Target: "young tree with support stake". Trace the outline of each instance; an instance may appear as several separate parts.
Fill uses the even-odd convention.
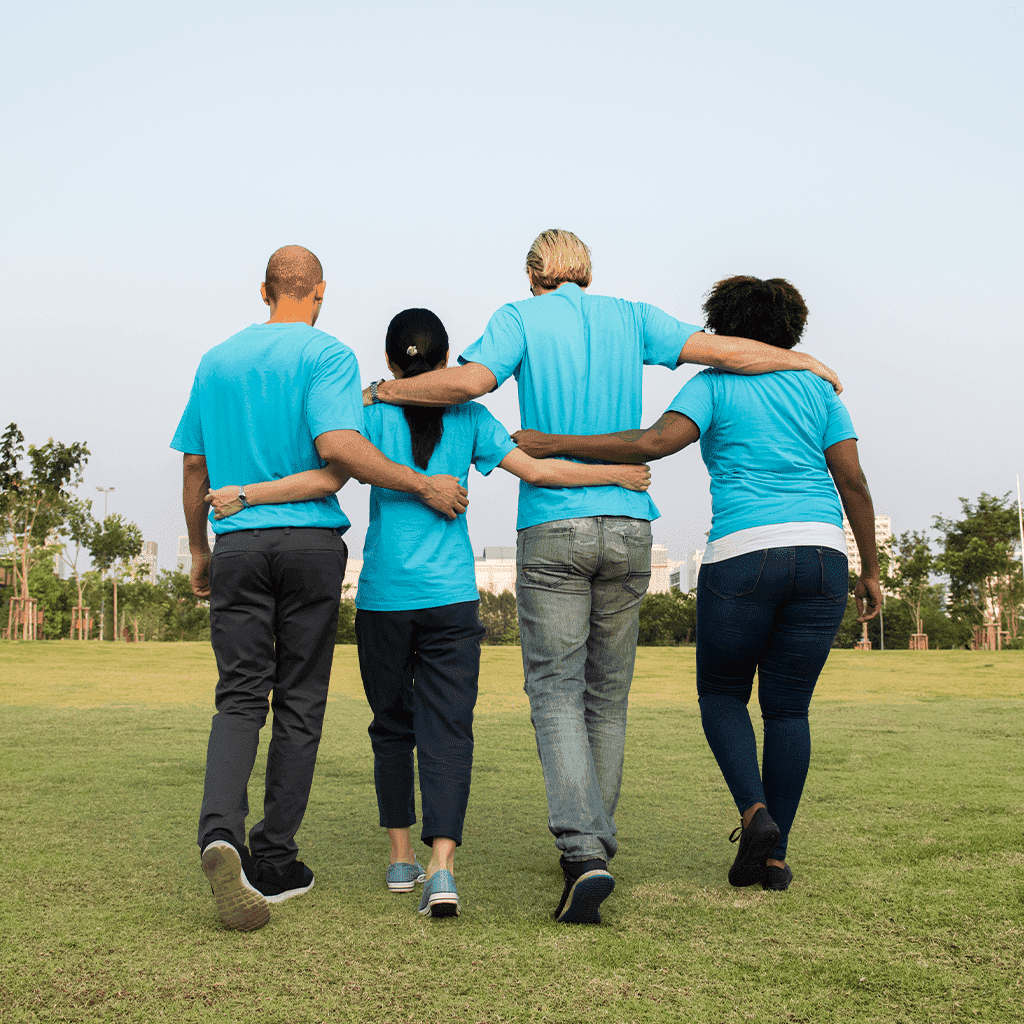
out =
[[[931,551],[929,539],[922,531],[906,531],[894,540],[894,555],[886,571],[885,586],[896,594],[913,612],[914,629],[918,635],[922,633],[921,608],[931,589],[930,576],[935,567],[935,558]]]
[[[74,443],[68,446],[51,438],[42,446],[29,445],[27,454],[29,469],[27,473],[18,468],[24,457],[24,436],[14,423],[10,423],[0,440],[0,518],[3,524],[3,540],[12,556],[13,580],[16,593],[20,590],[20,596],[12,598],[9,612],[8,635],[13,639],[19,620],[22,626],[22,639],[35,638],[35,601],[29,594],[29,573],[51,531],[62,526],[73,498],[70,489],[81,483],[83,468],[90,455],[85,443]]]
[[[102,523],[95,523],[89,539],[89,548],[95,566],[105,573],[110,571],[113,584],[113,627],[114,639],[118,639],[118,580],[121,574],[126,571],[131,560],[140,554],[143,542],[142,533],[138,525],[126,521],[118,513],[105,517]]]

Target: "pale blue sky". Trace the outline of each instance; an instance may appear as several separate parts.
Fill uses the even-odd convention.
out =
[[[3,424],[16,420],[30,442],[86,440],[92,451],[85,487],[114,486],[109,508],[139,523],[169,568],[182,523],[179,456],[168,448],[202,352],[265,314],[258,290],[268,254],[282,244],[305,244],[321,257],[329,287],[319,326],[354,347],[366,382],[382,375],[383,333],[392,314],[408,306],[430,306],[446,321],[455,354],[477,337],[498,305],[527,295],[523,264],[531,239],[547,226],[573,229],[594,251],[594,291],[653,302],[682,319],[699,323],[701,298],[715,280],[734,273],[787,277],[801,290],[812,313],[803,346],[839,370],[876,502],[898,529],[927,528],[933,514],[955,514],[958,496],[1006,492],[1024,467],[1021,289],[1021,9],[1017,3],[633,3],[380,3],[40,4],[6,12],[0,63],[6,114],[1,159]],[[702,538],[711,517],[706,473],[695,449],[654,467],[655,537],[680,558]],[[515,481],[471,475],[470,529],[475,547],[514,543]],[[691,372],[652,369],[645,380],[645,423],[655,419]],[[369,490],[349,483],[340,498],[354,525],[346,539],[360,552]],[[509,383],[486,402],[511,430],[519,425],[514,388]]]

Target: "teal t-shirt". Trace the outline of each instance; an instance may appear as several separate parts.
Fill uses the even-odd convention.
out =
[[[492,316],[482,337],[461,353],[460,363],[478,362],[493,372],[499,385],[513,375],[517,381],[522,426],[550,433],[593,434],[638,428],[641,424],[643,365],[654,364],[675,368],[687,338],[701,328],[680,322],[652,305],[586,293],[575,284],[564,284],[555,291],[503,306]],[[521,481],[517,529],[561,519],[613,515],[651,520],[660,515],[649,494],[613,486],[577,488],[539,488]]]
[[[717,369],[706,369],[688,381],[667,409],[687,415],[700,429],[701,454],[710,474],[713,518],[709,542],[752,527],[798,522],[815,522],[842,525],[842,508],[824,457],[824,450],[839,441],[856,438],[850,415],[830,384],[808,371],[790,371],[751,376],[737,375]]]
[[[465,514],[450,520],[410,495],[374,485],[370,495],[369,524],[364,544],[364,561],[356,597],[357,609],[388,611],[427,608],[478,600],[473,553]],[[388,458],[427,475],[450,474],[466,486],[470,464],[486,476],[516,447],[505,429],[484,406],[472,402],[444,410],[443,433],[424,472],[413,461],[410,431],[401,408],[380,403],[364,409],[364,434]]]
[[[333,337],[304,323],[254,324],[207,352],[200,362],[186,409],[170,445],[175,451],[206,456],[211,488],[276,479],[326,465],[315,450],[315,438],[326,431],[348,429],[363,432],[362,391],[355,353]],[[343,532],[351,525],[334,495],[310,501],[254,506],[222,520],[214,520],[212,508],[209,517],[215,533],[288,526],[333,528]]]

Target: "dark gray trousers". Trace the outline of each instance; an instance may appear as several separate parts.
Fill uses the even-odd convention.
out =
[[[204,791],[198,834],[200,848],[214,831],[227,831],[240,846],[245,843],[245,819],[249,810],[247,788],[269,706],[273,712],[272,736],[267,756],[263,819],[250,830],[249,845],[255,859],[282,873],[298,856],[294,837],[302,821],[309,796],[321,732],[333,655],[339,603],[348,550],[337,530],[310,528],[280,528],[234,532],[218,536],[211,562],[211,639],[219,671],[208,751]]]

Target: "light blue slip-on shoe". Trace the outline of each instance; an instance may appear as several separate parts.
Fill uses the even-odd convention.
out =
[[[402,893],[411,891],[416,883],[423,882],[425,878],[424,870],[417,862],[412,864],[404,863],[397,863],[389,866],[386,875],[387,886],[390,891],[396,893]]]
[[[454,878],[449,871],[441,869],[424,882],[423,892],[419,909],[419,914],[435,917],[448,917],[457,916],[461,913],[461,909]]]

